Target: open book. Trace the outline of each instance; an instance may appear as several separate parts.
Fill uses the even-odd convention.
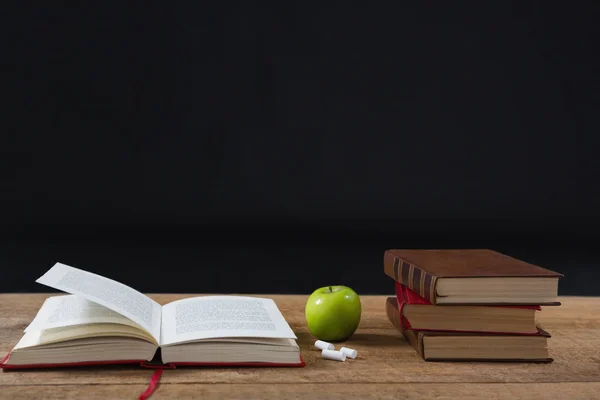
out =
[[[25,331],[22,338],[0,364],[3,369],[100,364],[139,363],[143,366],[164,365],[237,365],[304,366],[296,336],[272,299],[240,296],[204,296],[188,298],[161,305],[147,296],[125,285],[102,276],[58,263],[36,281],[69,294],[49,297]]]

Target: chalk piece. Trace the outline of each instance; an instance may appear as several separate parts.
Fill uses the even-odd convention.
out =
[[[315,347],[321,350],[326,350],[324,349],[330,350],[334,350],[335,348],[336,347],[332,344],[324,341],[318,340],[314,343]]]
[[[340,348],[340,352],[344,353],[346,356],[347,357],[353,359],[357,357],[357,351],[353,349],[345,347]]]
[[[322,357],[328,359],[333,360],[340,361],[344,362],[346,360],[346,356],[343,352],[334,350],[324,349],[322,351]]]

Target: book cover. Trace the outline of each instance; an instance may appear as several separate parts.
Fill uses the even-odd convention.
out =
[[[478,279],[477,284],[485,284],[492,277],[496,282],[500,279],[513,278],[509,281],[514,285],[516,278],[536,278],[535,282],[550,283],[544,286],[548,294],[539,301],[534,298],[522,301],[517,305],[561,305],[556,299],[557,291],[557,281],[564,275],[514,258],[491,250],[483,249],[449,250],[417,250],[391,249],[384,252],[384,272],[387,276],[404,285],[432,304],[510,305],[517,300],[515,296],[509,296],[494,298],[489,300],[461,298],[453,301],[449,295],[440,294],[440,280],[450,281],[454,283],[459,279],[467,280]],[[522,288],[533,285],[533,280],[523,281]],[[526,289],[522,289],[521,294],[526,295]],[[465,290],[465,297],[469,296],[468,290]],[[540,280],[548,277],[548,281]]]

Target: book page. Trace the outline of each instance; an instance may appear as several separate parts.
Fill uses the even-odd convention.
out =
[[[113,324],[91,324],[72,326],[65,326],[52,328],[44,330],[28,330],[14,348],[16,349],[39,346],[47,346],[54,343],[63,347],[81,345],[82,339],[97,338],[103,337],[106,339],[100,340],[96,339],[93,343],[98,345],[104,340],[113,340],[118,341],[124,338],[129,338],[140,339],[158,345],[150,335],[132,327],[128,326]],[[64,342],[68,340],[74,342]]]
[[[95,323],[110,323],[130,326],[144,330],[138,324],[120,314],[113,311],[103,306],[76,295],[61,295],[51,297],[46,300],[31,323],[24,331],[35,330],[44,330],[61,327],[90,324]]]
[[[35,282],[72,294],[77,295],[106,307],[128,318],[152,334],[155,339],[160,343],[161,317],[161,305],[143,294],[123,284],[105,277],[75,268],[57,262],[52,268]]]
[[[163,323],[161,345],[175,344],[184,342],[210,338],[243,337],[282,338],[296,339],[296,336],[272,299],[254,297],[232,296],[203,296],[176,301],[163,306]]]

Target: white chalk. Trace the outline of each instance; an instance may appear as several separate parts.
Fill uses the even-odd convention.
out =
[[[357,357],[357,351],[353,349],[345,347],[340,348],[340,352],[344,353],[346,356],[347,357],[353,359]]]
[[[326,350],[324,349],[330,350],[334,350],[335,348],[336,347],[332,344],[324,341],[318,340],[314,343],[315,347],[321,350]]]
[[[340,361],[344,362],[346,360],[346,356],[343,352],[335,350],[323,349],[322,352],[322,357],[328,359],[333,360]]]

